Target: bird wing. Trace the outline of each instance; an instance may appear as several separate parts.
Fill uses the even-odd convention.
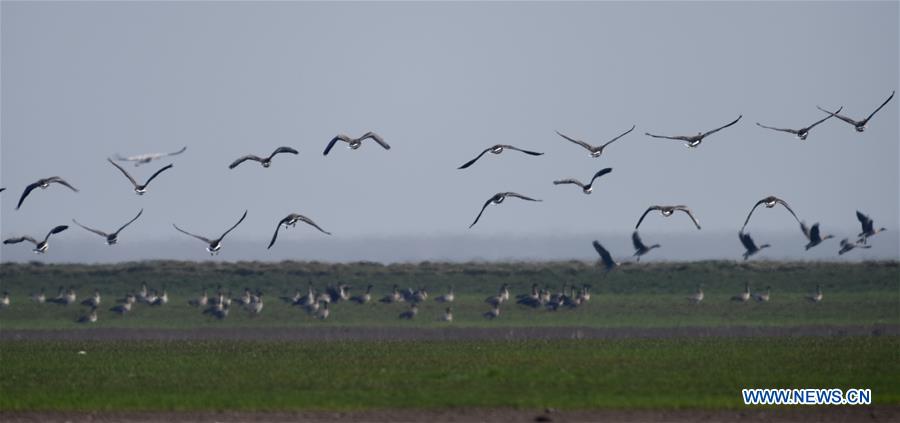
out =
[[[656,135],[648,133],[645,133],[645,135],[656,138],[669,139],[673,140],[686,141],[691,141],[693,140],[689,137],[683,136],[670,136]]]
[[[615,263],[609,251],[604,248],[599,242],[595,240],[592,244],[596,251],[601,257],[608,270],[609,269],[614,266]]]
[[[481,210],[472,224],[470,224],[469,228],[472,228],[479,220],[487,206],[492,202],[494,197],[492,196],[490,199],[485,202]]]
[[[296,155],[300,153],[295,149],[290,147],[285,146],[281,146],[276,149],[270,154],[269,158],[270,160],[276,155],[282,153],[290,153]]]
[[[741,233],[744,230],[749,222],[750,218],[755,210],[758,206],[765,203],[765,199],[761,199],[763,200],[758,201],[752,208],[750,212],[749,212],[744,224],[741,229]]]
[[[874,223],[872,219],[868,216],[864,214],[857,210],[856,214],[857,218],[861,224],[863,232],[868,232],[874,227]]]
[[[175,152],[163,154],[166,156],[172,156],[177,155],[182,153],[187,150],[185,149],[187,148],[186,146],[181,149]]]
[[[262,162],[263,159],[257,156],[253,155],[246,155],[237,159],[229,165],[229,169],[233,169],[242,163],[247,160],[253,160],[258,162]]]
[[[685,212],[691,219],[699,231],[701,227],[699,223],[695,217],[692,213],[690,209],[684,206],[677,206],[676,205],[675,210],[679,210]]]
[[[137,215],[132,219],[120,227],[115,233],[117,234],[139,218],[142,214],[143,210],[142,208]]]
[[[821,237],[819,227],[819,223],[815,223],[810,229],[810,239],[821,239]]]
[[[543,200],[536,199],[529,197],[513,192],[507,192],[503,194],[508,197],[514,197],[519,198],[525,200],[539,202]]]
[[[570,179],[556,180],[552,182],[556,185],[565,184],[574,184],[582,188],[582,190],[585,186],[583,183],[576,179],[568,178]]]
[[[328,235],[333,235],[329,232],[324,230],[315,223],[315,222],[308,218],[304,216],[301,215],[297,217],[305,223],[318,229],[319,231]]]
[[[782,205],[794,216],[798,223],[801,221],[798,217],[785,201],[780,199],[776,199],[777,203]]]
[[[632,235],[632,241],[633,245],[636,250],[644,250],[646,247],[641,238],[637,230],[635,230]]]
[[[101,236],[105,238],[106,236],[107,238],[109,234],[108,234],[102,231],[88,227],[82,224],[76,220],[72,219],[73,222],[77,225],[81,227],[86,230]]]
[[[221,236],[217,239],[221,241],[226,235],[234,229],[246,218],[247,214],[247,210],[245,210],[245,211],[240,219],[230,228],[221,235]]]
[[[654,205],[656,206],[651,206],[642,214],[637,223],[635,227],[635,230],[637,230],[647,214],[651,211],[655,210],[659,210],[662,208],[659,206]]]
[[[799,131],[798,130],[783,128],[779,128],[763,125],[758,122],[757,121],[756,125],[767,129],[795,134],[799,133]]]
[[[170,164],[162,168],[157,171],[146,181],[144,185],[149,185],[149,183],[161,173],[166,170],[170,169],[175,165],[171,164]]]
[[[348,135],[342,134],[338,134],[327,144],[326,148],[323,153],[323,155],[328,155],[328,154],[336,143],[338,141],[343,141],[348,143],[352,142]]]
[[[51,235],[59,233],[68,229],[68,225],[59,225],[50,230],[47,234],[44,239],[44,243],[48,240]]]
[[[870,120],[878,111],[879,111],[892,99],[896,91],[892,91],[892,94],[874,111],[864,120],[866,121]]]
[[[583,141],[576,139],[570,137],[561,133],[558,131],[556,131],[557,134],[565,139],[569,141],[577,144],[591,151],[593,151],[595,147]]]
[[[209,239],[198,235],[193,234],[182,229],[173,224],[173,227],[177,230],[187,235],[191,236],[207,243],[212,243],[212,240]]]
[[[593,184],[594,180],[595,180],[600,177],[611,172],[613,168],[605,168],[600,170],[594,174],[591,180],[591,184]]]
[[[810,228],[806,226],[805,222],[800,222],[801,231],[802,231],[808,240],[811,240],[811,232]]]
[[[49,183],[57,183],[65,186],[75,192],[76,192],[80,191],[71,185],[66,181],[60,177],[56,176],[53,176],[47,179],[48,184]]]
[[[851,118],[841,115],[836,112],[832,112],[825,109],[817,105],[816,107],[821,111],[829,114],[833,115],[839,119],[844,121],[852,125],[856,126],[859,122],[856,121]]]
[[[742,117],[742,115],[739,115],[739,117],[733,121],[725,125],[702,134],[702,138],[710,135],[723,129],[727,128],[736,124]]]
[[[368,138],[369,138],[375,141],[385,149],[388,150],[391,148],[379,135],[374,132],[370,131],[363,135],[359,140],[362,141]]]
[[[28,241],[36,245],[39,243],[36,240],[31,237],[27,236],[23,236],[19,237],[9,238],[3,241],[4,244],[12,244],[19,243],[23,241]]]
[[[465,163],[459,167],[457,168],[460,169],[465,169],[467,168],[473,164],[478,160],[486,153],[492,149],[488,148],[483,151],[476,157]]]
[[[274,244],[277,238],[277,236],[281,226],[288,220],[290,219],[286,218],[281,220],[278,224],[271,240],[267,248],[267,249],[271,249],[271,248]]]
[[[134,178],[123,168],[108,158],[107,160],[121,172],[133,185],[133,186],[137,187],[138,185]]]
[[[636,125],[633,125],[631,129],[628,130],[602,145],[605,147],[614,142],[633,131],[636,127]]]
[[[545,154],[541,152],[536,152],[522,149],[511,145],[503,145],[503,148],[522,152],[529,155],[536,156],[537,156]]]
[[[25,198],[36,188],[42,185],[40,180],[27,186],[23,192],[19,200],[16,208],[17,210],[20,208],[23,203]]]
[[[752,251],[756,250],[756,246],[751,236],[747,233],[739,232],[739,237],[742,244],[747,251]]]
[[[826,117],[819,120],[814,123],[806,128],[807,130],[808,131],[814,127],[829,119],[833,117],[842,110],[841,106],[838,110]]]

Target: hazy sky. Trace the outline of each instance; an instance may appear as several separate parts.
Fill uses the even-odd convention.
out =
[[[814,129],[807,140],[758,128],[754,122],[797,129],[823,117],[815,106],[840,107],[851,117],[865,117],[898,87],[898,2],[758,3],[294,3],[2,2],[1,152],[0,236],[39,235],[72,219],[112,231],[143,208],[144,216],[122,234],[121,245],[107,250],[100,238],[76,227],[58,236],[44,260],[96,260],[154,258],[208,259],[201,243],[176,232],[171,224],[214,238],[249,208],[248,218],[226,241],[220,260],[259,259],[393,260],[431,258],[592,258],[589,240],[599,238],[617,247],[616,256],[630,256],[629,234],[641,213],[651,204],[688,204],[704,227],[697,232],[686,217],[650,215],[640,228],[645,240],[667,239],[657,258],[737,257],[741,251],[736,234],[754,201],[772,193],[786,199],[804,219],[841,238],[859,232],[854,210],[864,210],[890,231],[873,240],[875,247],[853,257],[897,257],[900,197],[898,97],[888,104],[861,135],[836,118]],[[836,239],[807,255],[797,223],[781,208],[755,214],[749,229],[764,243],[766,236],[792,243],[769,250],[770,258],[836,258]],[[172,151],[189,146],[140,198],[105,157]],[[305,227],[283,232],[273,251],[264,250],[277,221],[292,211],[306,214],[335,235],[330,238]],[[393,148],[388,152],[369,142],[353,152],[341,146],[324,158],[321,151],[336,133],[360,134],[376,130]],[[743,120],[690,150],[677,141],[651,139],[643,133],[692,134],[719,126],[743,114]],[[298,148],[299,156],[279,155],[268,170],[251,161],[231,171],[226,166],[241,154],[267,154],[281,144]],[[599,145],[634,125],[638,128],[594,160],[585,150],[556,136],[554,129]],[[18,212],[14,206],[26,184],[59,174],[82,190],[77,194],[59,186],[33,192]],[[512,199],[487,211],[476,227],[467,229],[486,199],[500,191],[513,191],[545,200],[535,204]],[[547,153],[539,158],[512,152],[487,156],[466,171],[455,168],[497,142]],[[602,167],[614,167],[587,196],[572,186],[553,186],[552,180],[573,177],[585,180]],[[25,245],[0,248],[3,260],[34,259]],[[168,160],[127,170],[143,180]],[[576,244],[561,254],[560,238]]]

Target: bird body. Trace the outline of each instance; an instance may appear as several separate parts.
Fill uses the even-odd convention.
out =
[[[703,301],[704,297],[704,293],[701,286],[698,286],[696,292],[687,298],[689,300],[695,304],[698,304]]]
[[[592,245],[600,256],[605,269],[608,272],[615,269],[619,264],[618,262],[614,261],[609,251],[604,248],[599,242],[595,240]]]
[[[739,238],[741,242],[745,249],[743,256],[744,260],[748,259],[763,249],[770,247],[770,244],[764,244],[757,246],[755,242],[749,233],[739,232]]]
[[[598,146],[594,146],[584,141],[570,137],[561,133],[557,130],[556,133],[563,138],[571,142],[581,146],[589,151],[591,157],[595,158],[601,156],[605,148],[609,145],[631,132],[635,129],[636,125],[633,125],[632,128],[617,136],[611,140],[603,144]]]
[[[817,106],[819,110],[834,116],[843,121],[853,126],[856,131],[860,133],[864,132],[870,119],[879,111],[894,97],[895,91],[892,91],[891,95],[874,111],[864,119],[858,121],[842,115],[838,114],[839,110],[835,112],[831,112],[821,107]]]
[[[502,192],[496,194],[486,201],[483,206],[477,217],[469,227],[470,229],[478,222],[484,211],[489,205],[493,204],[498,205],[502,203],[507,197],[512,197],[534,202],[539,202],[543,200],[531,198],[514,192]]]
[[[644,244],[637,230],[635,230],[632,235],[632,239],[633,245],[635,249],[633,256],[637,257],[635,261],[639,261],[642,256],[650,252],[652,249],[660,247],[660,244],[655,244],[648,246]]]
[[[359,148],[364,140],[371,139],[387,150],[391,148],[379,135],[374,132],[369,131],[359,138],[353,138],[344,134],[338,134],[329,142],[324,151],[323,155],[327,156],[331,150],[338,141],[346,142],[348,144],[348,148],[354,150]]]
[[[135,166],[148,163],[154,160],[164,157],[177,155],[183,153],[187,148],[186,146],[181,149],[177,151],[170,153],[153,153],[124,157],[120,155],[116,154],[116,160],[123,161],[128,161],[135,162]]]
[[[441,318],[441,321],[448,322],[452,322],[453,320],[453,316],[452,309],[451,307],[447,307],[444,313]]]
[[[823,295],[820,284],[817,284],[816,291],[812,293],[808,296],[806,298],[810,301],[816,303],[821,302],[823,298]]]
[[[658,210],[665,217],[669,217],[674,214],[675,211],[681,211],[687,214],[699,231],[701,229],[700,224],[691,211],[687,206],[683,205],[667,206],[654,205],[649,207],[648,207],[639,219],[635,227],[635,231],[636,231],[646,216],[650,211]]]
[[[107,160],[115,167],[132,183],[134,192],[138,195],[144,195],[150,182],[163,172],[174,167],[174,165],[170,164],[158,170],[152,175],[147,180],[144,184],[140,184],[123,168],[108,158]]]
[[[744,291],[739,294],[732,297],[731,298],[732,301],[741,302],[747,302],[750,298],[750,292],[749,283],[745,283],[745,287]]]
[[[668,136],[656,135],[649,133],[645,133],[645,135],[655,138],[660,138],[665,139],[676,140],[685,142],[685,146],[691,148],[698,147],[706,137],[735,124],[742,118],[742,114],[738,118],[733,121],[718,128],[703,133],[699,132],[695,135],[689,136]]]
[[[16,208],[17,211],[22,205],[26,197],[36,188],[47,189],[53,182],[69,188],[74,192],[80,191],[59,176],[52,176],[52,177],[41,179],[27,186],[21,195]]]
[[[553,185],[568,184],[573,184],[579,186],[582,190],[584,194],[592,194],[593,184],[596,179],[612,171],[612,168],[604,168],[595,173],[589,183],[585,184],[578,180],[570,178],[571,179],[555,180]]]
[[[246,209],[241,218],[231,227],[226,231],[217,239],[211,239],[196,235],[186,231],[173,224],[174,228],[180,232],[205,242],[209,244],[205,249],[212,255],[217,254],[222,247],[222,241],[226,235],[236,228],[247,216],[247,211]]]
[[[874,225],[874,221],[868,216],[864,214],[857,210],[856,215],[861,225],[862,231],[857,235],[860,239],[863,244],[867,243],[867,239],[879,233],[887,230],[886,228],[882,227],[875,231]]]
[[[412,303],[409,309],[401,313],[398,317],[402,320],[410,320],[414,319],[418,312],[418,307],[416,303]]]
[[[753,296],[756,301],[759,302],[768,302],[770,299],[770,295],[771,287],[767,286],[765,291],[761,293],[757,293]]]
[[[455,300],[455,296],[453,286],[450,286],[447,293],[442,295],[435,298],[435,301],[443,303],[449,303],[454,301]]]
[[[749,222],[752,215],[758,206],[763,205],[767,208],[773,208],[779,204],[789,211],[796,221],[801,224],[801,230],[803,225],[799,218],[794,211],[790,207],[787,202],[775,196],[770,195],[756,202],[748,214],[744,224],[741,229],[741,232],[743,232]]]
[[[831,118],[836,116],[842,109],[842,107],[833,113],[829,112],[829,116],[819,120],[808,126],[799,129],[781,128],[774,127],[760,124],[758,121],[756,124],[758,126],[767,129],[794,134],[798,139],[803,140],[807,139],[810,130],[816,126]]]
[[[263,168],[269,168],[272,160],[275,155],[283,153],[287,153],[295,155],[299,154],[298,150],[285,146],[276,148],[268,157],[261,157],[254,155],[246,155],[239,158],[234,161],[229,165],[229,169],[233,169],[242,163],[248,160],[259,162]]]
[[[59,233],[68,229],[68,225],[59,225],[49,231],[43,240],[39,241],[29,236],[25,236],[9,238],[3,241],[4,244],[16,244],[24,241],[28,241],[35,245],[33,252],[40,254],[46,253],[49,247],[49,243],[48,242],[51,235]]]
[[[484,150],[477,156],[469,161],[457,168],[460,169],[466,169],[472,165],[488,152],[497,155],[501,154],[505,150],[509,150],[518,151],[529,155],[536,156],[543,155],[544,153],[537,152],[521,149],[517,147],[510,145],[502,144],[498,144],[488,148]]]
[[[124,229],[136,220],[142,215],[143,209],[141,209],[137,215],[132,219],[123,225],[117,230],[111,233],[107,233],[99,230],[88,227],[80,223],[74,219],[72,219],[75,224],[90,232],[94,233],[101,236],[105,238],[107,245],[110,246],[117,244],[118,238],[118,234]]]
[[[801,222],[801,229],[808,239],[808,243],[806,244],[805,249],[808,250],[820,244],[825,240],[833,238],[834,236],[829,234],[829,235],[822,236],[819,229],[819,223],[812,224],[812,227],[807,227],[804,222]]]
[[[298,222],[303,222],[315,228],[326,235],[332,235],[331,233],[324,230],[313,221],[307,217],[296,213],[291,213],[281,220],[279,222],[267,249],[270,249],[274,244],[277,238],[279,231],[282,226],[286,229],[290,227],[295,227]]]

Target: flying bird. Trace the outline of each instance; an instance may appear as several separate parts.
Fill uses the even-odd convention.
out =
[[[808,244],[804,247],[808,250],[818,245],[824,241],[832,238],[835,236],[828,234],[830,235],[821,236],[819,228],[819,223],[814,223],[811,227],[807,227],[804,222],[800,222],[801,229],[808,240]]]
[[[471,228],[478,222],[484,211],[490,204],[500,204],[508,197],[512,197],[519,198],[524,200],[538,202],[543,200],[535,199],[512,192],[501,192],[503,193],[498,193],[493,196],[485,202],[480,212],[469,228]]]
[[[78,192],[78,190],[60,177],[56,176],[52,176],[52,177],[41,179],[27,186],[23,192],[16,207],[17,211],[21,206],[28,195],[35,189],[39,187],[42,189],[48,188],[51,183],[57,183],[65,186],[75,192]]]
[[[659,138],[675,140],[684,141],[686,146],[693,148],[700,145],[704,138],[721,130],[729,127],[737,123],[742,117],[740,114],[739,117],[733,121],[725,125],[707,132],[703,133],[698,132],[696,135],[690,136],[664,136],[645,133],[645,135],[656,138]]]
[[[229,169],[233,169],[245,161],[250,160],[256,161],[260,163],[262,167],[266,168],[270,167],[273,157],[278,154],[283,153],[288,153],[296,155],[300,153],[298,151],[290,147],[283,146],[276,149],[267,157],[261,157],[254,155],[246,155],[237,159],[229,165]]]
[[[59,225],[50,230],[42,241],[38,241],[31,237],[25,236],[10,238],[3,241],[4,244],[14,244],[26,241],[33,243],[36,247],[32,250],[36,253],[45,253],[49,247],[48,241],[51,235],[59,233],[68,229],[68,225]]]
[[[596,239],[593,243],[594,248],[600,256],[604,267],[606,270],[608,272],[616,268],[620,264],[614,261],[609,251],[604,248]]]
[[[571,179],[555,180],[553,185],[568,184],[573,184],[579,186],[585,194],[591,194],[593,188],[593,184],[596,179],[612,171],[612,168],[604,168],[595,173],[589,183],[585,184],[580,181],[576,179]]]
[[[636,261],[639,261],[641,257],[651,251],[652,249],[660,247],[660,244],[655,244],[648,246],[644,244],[637,230],[635,230],[632,235],[632,242],[635,249],[634,257],[637,257]]]
[[[888,103],[893,97],[895,93],[893,90],[891,94],[875,111],[873,111],[870,115],[864,119],[858,121],[848,117],[838,114],[839,110],[835,112],[831,112],[825,109],[818,106],[816,107],[821,111],[831,114],[839,119],[844,121],[855,127],[856,132],[864,132],[870,119]]]
[[[739,232],[739,236],[740,240],[746,251],[743,254],[744,260],[746,260],[750,257],[754,255],[763,249],[770,247],[770,244],[764,244],[757,246],[749,233]]]
[[[121,171],[124,176],[131,182],[134,188],[134,192],[138,195],[142,195],[146,193],[147,187],[151,181],[163,172],[173,167],[175,165],[170,164],[158,170],[143,184],[138,184],[134,178],[123,168],[111,160],[107,159],[111,164]]]
[[[802,223],[795,213],[785,201],[777,197],[773,196],[768,196],[758,201],[753,207],[747,217],[744,224],[741,229],[741,232],[743,232],[749,222],[752,215],[756,208],[760,205],[765,205],[766,208],[772,208],[779,204],[780,204],[791,213],[798,223]]]
[[[358,138],[352,138],[344,134],[338,134],[329,142],[323,154],[327,156],[338,140],[348,143],[348,148],[353,149],[358,149],[363,141],[367,139],[372,139],[388,151],[391,147],[377,134],[371,131]]]
[[[862,228],[862,232],[858,234],[863,244],[867,243],[867,239],[870,237],[887,230],[885,227],[882,227],[877,230],[874,229],[874,221],[868,216],[864,214],[857,210],[856,215],[860,223]]]
[[[638,221],[635,227],[635,231],[636,231],[645,217],[650,211],[659,210],[663,216],[668,217],[672,215],[676,211],[681,211],[687,214],[691,219],[699,231],[701,229],[700,224],[694,216],[689,208],[685,205],[667,206],[654,205],[649,207],[642,215]]]
[[[169,153],[154,153],[138,155],[126,157],[116,154],[116,160],[121,161],[130,161],[135,162],[135,166],[148,163],[154,160],[164,157],[177,155],[183,153],[187,148],[186,146],[181,149],[177,151]]]
[[[295,227],[298,222],[302,222],[314,227],[324,234],[331,235],[331,233],[324,230],[310,219],[302,215],[294,213],[292,213],[280,220],[277,226],[269,245],[266,249],[270,249],[275,243],[279,230],[283,225],[286,229],[289,227]]]
[[[521,149],[517,147],[510,145],[498,144],[484,150],[476,157],[462,165],[457,169],[465,169],[469,167],[482,157],[485,154],[489,152],[493,154],[499,154],[506,150],[512,150],[521,152],[529,155],[536,156],[543,155],[544,153],[537,152]]]
[[[842,107],[836,111],[832,113],[829,112],[829,116],[825,117],[806,127],[798,129],[780,128],[763,125],[758,122],[755,124],[763,128],[778,131],[790,133],[796,135],[798,139],[803,140],[807,139],[810,130],[816,126],[829,119],[833,117],[842,110]]]
[[[76,220],[72,219],[75,224],[81,227],[86,230],[106,238],[107,245],[111,246],[117,243],[118,239],[118,234],[124,229],[136,220],[142,215],[143,209],[141,209],[137,215],[114,232],[108,233],[95,229],[83,225]]]
[[[555,131],[558,135],[571,142],[581,146],[588,150],[590,152],[590,156],[595,158],[601,156],[603,152],[606,147],[634,130],[636,126],[634,124],[632,128],[617,136],[611,140],[603,144],[598,146],[594,146],[584,141],[570,137],[561,133],[559,131]]]
[[[215,239],[210,239],[190,233],[173,224],[174,228],[180,232],[205,242],[209,244],[206,249],[211,255],[217,254],[222,247],[221,242],[225,236],[237,227],[247,216],[247,211],[246,209],[241,218],[230,228],[219,237]]]
[[[848,238],[844,238],[840,243],[839,255],[842,255],[856,248],[863,248],[867,249],[872,247],[870,245],[861,244],[859,240],[855,242],[850,242]]]

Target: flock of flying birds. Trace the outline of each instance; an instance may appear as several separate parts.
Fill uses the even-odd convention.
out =
[[[819,222],[808,227],[782,198],[769,196],[756,202],[750,211],[739,233],[739,238],[746,251],[743,255],[745,260],[770,245],[757,245],[746,228],[755,210],[761,205],[771,209],[778,205],[783,206],[798,222],[807,241],[806,249],[811,249],[834,236],[820,233]],[[187,147],[171,153],[148,154],[126,157],[117,155],[106,160],[129,181],[137,195],[144,195],[152,181],[174,166],[170,163],[156,171],[141,184],[128,171],[115,161],[133,162],[135,166],[149,163],[155,160],[184,153]],[[894,96],[894,91],[881,105],[865,118],[856,120],[840,114],[842,107],[832,111],[816,106],[825,116],[807,126],[797,129],[775,127],[756,123],[761,128],[793,134],[801,140],[805,140],[813,128],[832,118],[837,118],[852,125],[858,133],[864,132],[869,122]],[[657,211],[666,218],[680,211],[689,217],[697,229],[701,229],[700,223],[690,208],[684,205],[652,205],[646,209],[637,221],[632,236],[636,259],[659,247],[659,244],[646,245],[638,232],[639,227],[650,212]],[[873,220],[858,210],[856,214],[862,228],[854,242],[845,237],[840,243],[839,255],[856,248],[870,248],[866,239],[886,229],[882,228],[875,229]],[[341,133],[330,140],[323,153],[326,157],[338,142],[346,143],[349,149],[358,149],[364,141],[370,140],[388,151],[391,147],[382,137],[373,132],[368,132],[356,138]],[[731,122],[711,130],[687,136],[673,136],[645,133],[648,137],[683,141],[688,148],[696,148],[709,136],[737,124],[741,120],[742,115]],[[237,222],[219,236],[214,238],[197,235],[173,224],[175,230],[205,243],[207,251],[212,255],[218,254],[222,247],[222,240],[246,219],[247,213],[246,209]],[[273,247],[282,228],[294,227],[301,222],[313,227],[324,234],[332,235],[308,217],[292,212],[278,222],[267,248]],[[35,253],[44,253],[48,250],[50,237],[68,229],[67,225],[54,226],[42,239],[29,236],[10,237],[4,240],[3,244],[14,244],[27,241],[33,244]],[[28,196],[38,188],[45,189],[56,183],[78,193],[77,188],[58,175],[40,179],[24,188],[15,209],[20,210]],[[275,156],[282,154],[299,155],[295,148],[281,146],[267,156],[246,155],[233,161],[227,168],[233,169],[249,161],[256,161],[264,168],[270,167]],[[469,228],[475,227],[489,206],[502,204],[506,199],[511,198],[533,202],[543,201],[515,192],[500,192],[490,197],[483,205]],[[472,166],[488,153],[497,155],[505,151],[516,151],[533,157],[544,154],[504,144],[497,144],[486,149],[472,159],[461,165],[458,169],[466,169]],[[562,138],[586,149],[592,158],[600,157],[608,146],[635,130],[634,124],[630,129],[601,145],[596,146],[557,132]],[[87,226],[73,219],[73,223],[90,232],[103,237],[109,246],[117,243],[120,232],[140,218],[143,212],[143,208],[137,215],[113,232],[107,232]],[[608,167],[594,173],[588,183],[575,179],[564,179],[552,181],[556,185],[576,185],[586,194],[590,194],[597,180],[614,170]],[[593,244],[608,272],[618,265],[609,252],[596,240]]]

